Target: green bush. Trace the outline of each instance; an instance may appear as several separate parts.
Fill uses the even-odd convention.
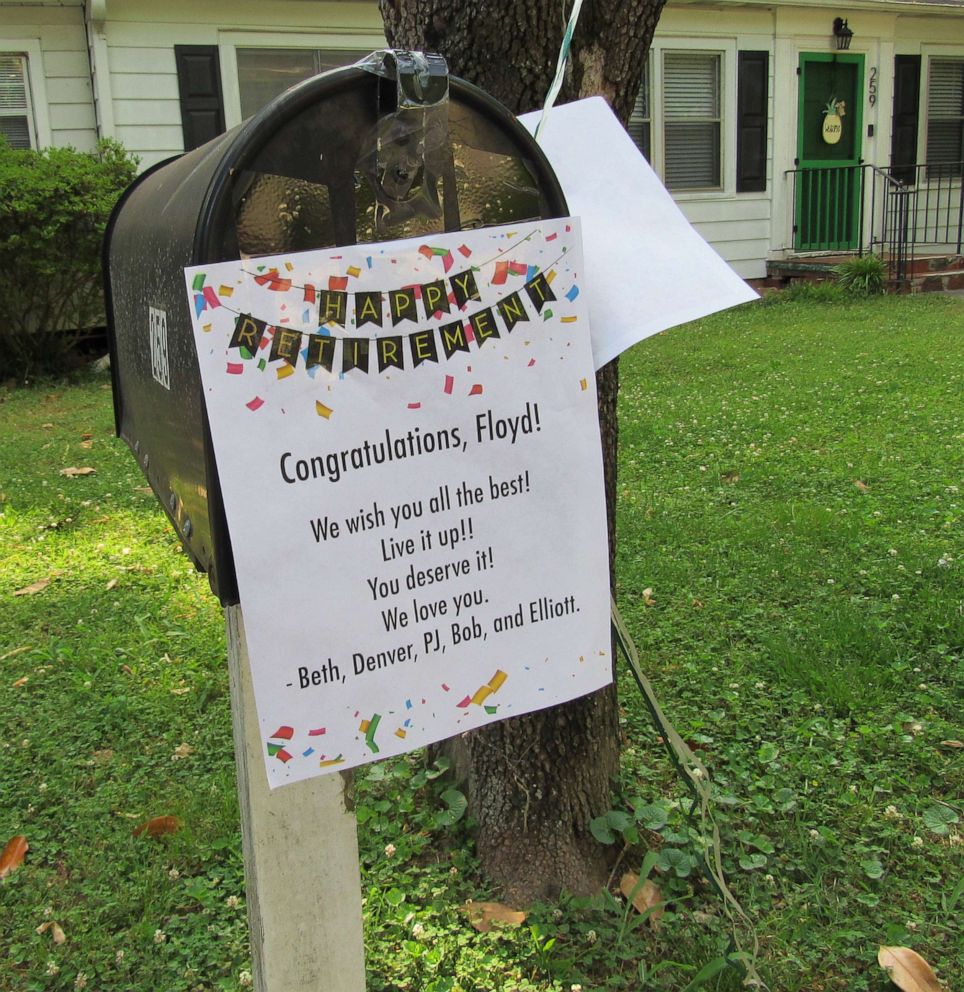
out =
[[[885,263],[878,255],[872,253],[852,258],[836,267],[835,271],[836,283],[844,292],[858,296],[871,296],[883,293],[886,285],[887,271]]]
[[[41,151],[12,149],[6,141],[0,139],[0,380],[62,371],[82,331],[105,323],[101,283],[101,242],[109,213],[119,196],[136,174],[136,163],[116,141],[101,141],[93,154],[66,148],[52,148]]]

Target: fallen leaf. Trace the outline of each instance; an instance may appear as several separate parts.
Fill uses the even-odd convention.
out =
[[[35,928],[35,932],[39,935],[43,935],[49,930],[51,934],[54,944],[61,945],[66,942],[66,936],[60,925],[54,921],[46,921]]]
[[[24,596],[33,595],[44,590],[51,583],[51,577],[47,577],[15,591],[14,590],[13,596]]]
[[[479,902],[469,901],[459,908],[468,915],[471,925],[480,932],[489,932],[495,923],[511,926],[520,926],[526,919],[525,913],[495,902]]]
[[[91,467],[70,467],[59,470],[61,475],[72,478],[94,474],[96,470]]]
[[[24,835],[16,835],[9,840],[0,854],[0,879],[4,879],[23,864],[26,853],[29,849],[29,845]]]
[[[859,479],[855,479],[857,480],[853,480],[853,485],[860,491],[865,493],[870,491],[870,487]]]
[[[960,749],[964,748],[964,742],[952,739],[950,740],[944,740],[940,742],[940,746],[951,749]]]
[[[92,757],[94,762],[100,764],[110,761],[113,757],[114,753],[112,749],[106,748],[108,749],[99,749],[92,752]]]
[[[80,447],[83,449],[91,449],[93,445],[93,441],[88,439],[89,440],[84,440],[80,442]]]
[[[55,427],[55,424],[51,423],[45,423],[41,425],[42,429],[51,429]]]
[[[694,598],[691,603],[692,607],[696,609],[702,609],[704,606],[704,602],[697,598]]]
[[[941,986],[927,961],[912,949],[902,946],[885,946],[881,945],[878,954],[878,963],[888,974],[892,982],[905,992],[941,992]]]
[[[108,581],[105,588],[109,591],[115,588],[118,584],[118,578],[113,578]]]
[[[710,752],[707,744],[699,741],[691,740],[685,740],[684,742],[691,751],[702,751],[708,756],[710,756]]]
[[[637,889],[639,881],[639,876],[632,872],[626,872],[622,877],[620,884],[620,890],[627,899],[631,899],[633,905],[640,914],[648,914],[650,924],[655,928],[664,911],[660,904],[662,900],[661,892],[658,886],[648,879]]]
[[[182,742],[175,750],[172,756],[172,760],[184,759],[190,756],[194,752],[194,748],[186,742]]]
[[[192,687],[186,686],[170,689],[172,695],[179,696],[189,693]]]
[[[642,595],[644,604],[648,607],[655,605],[655,600],[653,596],[653,589],[650,587],[643,590]]]
[[[133,836],[138,837],[146,833],[150,837],[155,838],[177,832],[181,826],[181,822],[176,816],[167,815],[152,818],[134,827],[132,832]]]
[[[25,676],[19,679],[18,679],[12,683],[12,688],[19,688],[25,686],[29,681],[29,676]]]
[[[13,649],[0,656],[0,662],[5,661],[18,655],[31,650],[31,646],[23,646]]]
[[[133,671],[129,665],[123,664],[121,667],[121,672],[129,676],[133,676]]]
[[[736,484],[740,479],[740,473],[734,470],[727,471],[720,474],[720,479],[723,484]]]

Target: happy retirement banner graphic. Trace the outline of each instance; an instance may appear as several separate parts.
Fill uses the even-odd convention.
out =
[[[601,454],[578,221],[563,219],[404,241],[213,264],[185,270],[201,375],[235,560],[269,783],[272,787],[410,750],[493,721],[563,702],[602,687],[611,681],[607,536]]]

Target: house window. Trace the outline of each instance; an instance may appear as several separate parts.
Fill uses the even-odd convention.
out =
[[[247,48],[237,47],[236,52],[242,120],[249,117],[293,85],[326,70],[354,63],[365,53],[360,51],[328,49],[266,48]]]
[[[927,119],[926,160],[930,169],[944,175],[961,175],[964,158],[964,59],[932,59],[930,61],[928,90]]]
[[[628,124],[628,133],[647,160],[651,160],[651,121],[650,98],[650,65],[648,55],[644,67],[641,85]]]
[[[722,57],[720,53],[691,51],[664,51],[663,56],[662,96],[663,100],[664,181],[669,189],[675,191],[720,189],[722,185],[721,163],[722,159],[721,148],[722,135],[721,102]]]
[[[20,54],[0,52],[0,135],[4,136],[13,148],[28,149],[35,145],[27,73],[26,58]]]

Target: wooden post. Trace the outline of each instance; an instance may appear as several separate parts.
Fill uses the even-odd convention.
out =
[[[360,879],[355,816],[346,806],[346,777],[336,772],[269,791],[263,756],[264,743],[259,727],[248,659],[241,606],[226,608],[230,684],[254,983],[257,992],[365,992]]]

